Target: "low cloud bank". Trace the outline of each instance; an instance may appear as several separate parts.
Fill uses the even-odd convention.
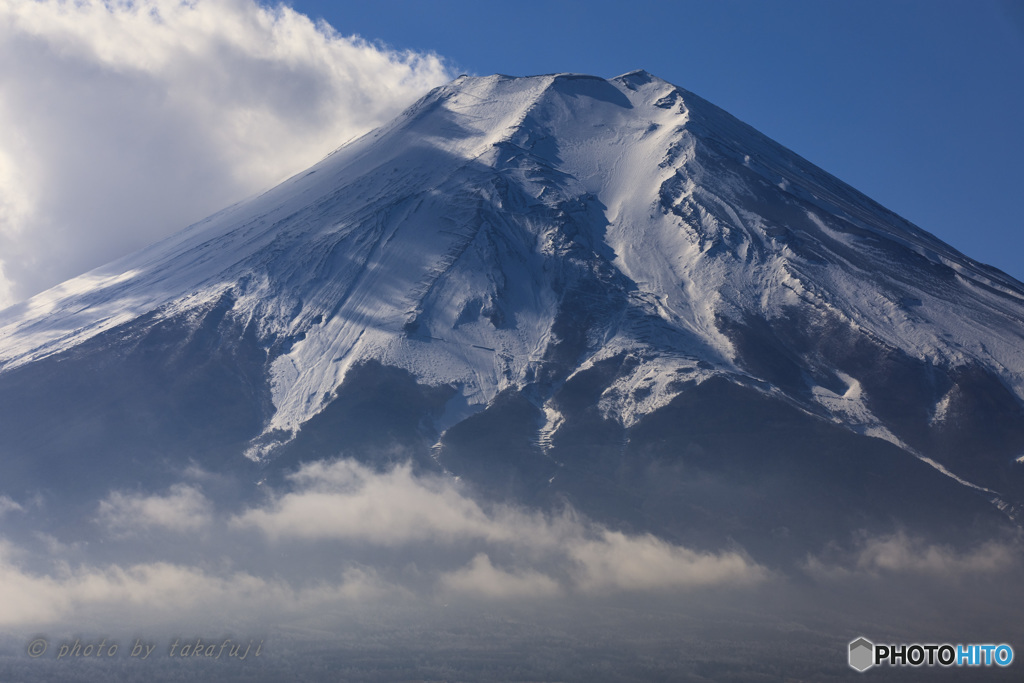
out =
[[[552,512],[480,500],[454,478],[418,473],[407,464],[380,471],[352,460],[309,463],[255,502],[217,494],[233,484],[193,466],[180,481],[158,491],[109,491],[79,525],[32,531],[35,515],[61,519],[54,501],[3,499],[5,532],[18,540],[0,541],[0,629],[9,635],[0,645],[0,661],[19,665],[23,680],[61,679],[73,666],[83,680],[112,680],[134,665],[132,677],[188,674],[212,679],[233,672],[238,680],[281,680],[299,670],[310,680],[335,680],[341,671],[359,681],[428,678],[567,680],[611,670],[674,680],[683,672],[700,671],[703,678],[746,681],[783,668],[806,680],[825,680],[846,669],[846,645],[858,634],[880,642],[1011,642],[1024,597],[1019,587],[1020,554],[1014,539],[985,539],[953,548],[904,532],[837,539],[799,566],[769,570],[735,547],[711,552],[685,547],[653,535],[615,530],[566,509]],[[264,643],[263,655],[243,670],[217,661],[185,663],[168,655],[171,642]],[[123,657],[103,663],[83,662],[54,659],[60,645],[77,641],[120,643]],[[161,648],[155,661],[132,661],[128,648],[138,637]],[[43,639],[50,645],[45,658],[33,659],[25,650]]]
[[[1020,567],[1020,549],[1017,543],[990,539],[961,550],[947,545],[930,543],[923,539],[911,536],[902,530],[888,535],[878,536],[863,536],[855,540],[852,549],[844,550],[837,549],[808,557],[804,567],[807,574],[817,579],[829,581],[857,578],[866,579],[879,579],[916,576],[939,580],[954,581],[962,577],[996,575],[1012,571]]]
[[[109,624],[129,623],[159,625],[185,620],[201,623],[217,620],[227,623],[240,620],[254,621],[269,614],[275,617],[303,614],[314,609],[327,609],[383,596],[391,591],[371,572],[350,567],[331,580],[312,585],[296,587],[281,579],[259,577],[244,571],[213,572],[202,568],[165,562],[150,562],[126,566],[108,565],[103,567],[79,566],[58,562],[56,570],[48,574],[38,574],[23,570],[16,561],[17,552],[6,543],[0,546],[0,601],[5,607],[0,613],[0,626],[18,626],[75,623],[83,625],[107,618]]]
[[[742,605],[752,611],[777,609],[776,601],[812,615],[890,609],[890,603],[932,601],[930,608],[953,616],[1011,585],[1021,563],[1016,544],[991,539],[963,549],[937,545],[903,532],[839,540],[794,569],[804,579],[766,568],[735,547],[712,552],[684,547],[647,533],[625,533],[582,517],[570,509],[553,512],[477,500],[454,478],[416,473],[408,463],[380,471],[349,459],[307,464],[260,500],[226,511],[212,493],[219,482],[189,471],[184,481],[153,493],[110,491],[85,523],[92,536],[67,538],[36,533],[0,543],[0,625],[25,628],[63,623],[150,623],[307,624],[374,610],[434,610],[446,605],[501,604],[501,610],[530,606],[547,614],[611,599],[616,605]],[[7,521],[32,524],[24,510],[36,503],[3,498]]]
[[[147,495],[114,491],[98,503],[92,525],[97,532],[91,550],[49,539],[36,554],[50,554],[43,570],[37,558],[7,542],[0,549],[0,600],[5,606],[2,624],[43,624],[105,615],[142,615],[157,622],[204,614],[225,619],[272,615],[282,618],[361,603],[398,601],[410,604],[457,598],[493,600],[549,599],[560,596],[598,597],[617,594],[686,592],[697,588],[753,586],[770,578],[768,571],[739,552],[700,553],[646,534],[629,535],[583,519],[568,510],[554,515],[506,505],[488,507],[470,498],[455,480],[430,475],[418,476],[405,464],[381,473],[351,460],[308,464],[289,478],[286,489],[271,494],[264,503],[232,513],[219,512],[197,482],[175,484],[165,491]]]
[[[699,586],[749,584],[765,579],[767,572],[737,552],[701,553],[665,542],[649,534],[627,535],[581,519],[569,511],[552,516],[503,505],[487,511],[459,490],[454,480],[415,476],[407,464],[379,474],[353,460],[308,465],[291,477],[294,489],[264,507],[247,511],[231,520],[233,528],[256,527],[270,539],[349,540],[392,546],[399,544],[443,544],[478,543],[512,553],[520,563],[530,563],[518,572],[499,571],[487,554],[477,554],[471,564],[446,578],[446,585],[495,586],[494,590],[477,591],[498,595],[506,590],[497,586],[502,582],[511,593],[524,592],[526,584],[536,586],[538,595],[550,594],[558,584],[554,577],[539,573],[540,567],[550,566],[566,575],[560,586],[570,592],[653,590]]]

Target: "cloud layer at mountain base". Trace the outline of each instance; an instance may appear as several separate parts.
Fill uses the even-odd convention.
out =
[[[176,676],[166,648],[176,638],[260,639],[267,648],[251,669],[215,673],[271,679],[283,669],[315,672],[357,660],[352,677],[392,675],[399,664],[420,677],[437,666],[466,678],[506,675],[554,676],[587,670],[593,661],[621,672],[641,665],[673,676],[707,660],[724,667],[743,642],[743,666],[762,672],[773,660],[790,667],[806,662],[811,679],[832,665],[822,651],[842,652],[853,631],[875,635],[879,625],[923,638],[964,638],[965,632],[1002,639],[1022,597],[1015,585],[1021,564],[1019,548],[1010,540],[987,539],[955,548],[928,543],[905,532],[838,540],[797,567],[768,569],[734,546],[712,551],[687,548],[649,534],[614,530],[573,512],[483,502],[456,479],[416,472],[408,463],[381,470],[346,459],[308,463],[256,498],[224,505],[217,476],[193,466],[177,482],[160,491],[113,490],[97,501],[84,525],[42,529],[36,523],[57,500],[5,498],[3,502],[6,539],[0,545],[0,622],[9,636],[0,646],[0,657],[21,667],[26,678],[67,674],[55,666],[80,666],[25,656],[26,643],[42,634],[52,647],[79,638],[128,645],[139,637],[164,648],[147,675]],[[100,680],[125,667],[143,666],[128,659],[73,671],[83,680]],[[516,668],[506,669],[501,658],[515,654]]]
[[[737,551],[697,552],[645,534],[626,534],[577,517],[571,510],[550,514],[509,505],[484,506],[466,494],[454,480],[414,473],[408,464],[380,472],[351,460],[310,463],[291,475],[284,490],[272,492],[265,501],[230,512],[217,510],[198,479],[178,483],[159,493],[112,491],[96,506],[90,541],[52,538],[31,552],[7,541],[0,551],[0,590],[7,606],[2,620],[9,625],[43,624],[111,614],[123,618],[144,613],[155,622],[216,615],[245,619],[258,614],[295,615],[331,605],[376,601],[427,601],[457,598],[493,600],[605,596],[611,594],[753,587],[770,579],[770,572]],[[7,506],[14,521],[28,521],[24,505],[10,499]]]
[[[393,117],[428,89],[450,79],[447,67],[437,55],[393,51],[358,38],[343,36],[284,5],[262,6],[251,0],[69,2],[0,0],[0,227],[0,307],[154,241],[305,168],[341,144]]]

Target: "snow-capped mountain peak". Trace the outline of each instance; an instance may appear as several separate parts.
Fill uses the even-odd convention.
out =
[[[1014,280],[967,258],[699,97],[639,70],[613,79],[576,75],[464,77],[432,91],[394,121],[331,153],[322,162],[258,197],[239,203],[151,247],[81,276],[0,313],[0,374],[116,337],[127,344],[161,325],[236,331],[260,349],[270,401],[247,455],[264,459],[333,403],[352,369],[372,362],[406,372],[420,385],[452,391],[430,426],[440,435],[509,393],[525,396],[543,416],[536,439],[549,444],[564,422],[558,396],[562,386],[611,363],[616,367],[595,399],[600,416],[630,430],[689,389],[719,376],[859,433],[877,436],[923,457],[971,383],[1002,387],[1017,410],[1024,395],[1024,288]],[[891,393],[904,381],[914,384],[911,417],[892,406]],[[236,343],[222,331],[217,344]]]

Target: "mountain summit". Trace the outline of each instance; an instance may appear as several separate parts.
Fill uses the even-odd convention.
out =
[[[190,463],[260,481],[311,459],[350,456],[377,464],[410,458],[419,467],[462,477],[486,496],[574,506],[595,518],[709,547],[731,538],[759,558],[788,559],[859,529],[913,528],[924,535],[1010,525],[1024,496],[1024,385],[1024,285],[959,253],[696,95],[639,70],[610,80],[582,75],[464,77],[432,91],[394,121],[337,150],[306,172],[149,247],[0,312],[0,413],[7,417],[0,443],[4,486],[92,496],[119,480],[155,486]]]

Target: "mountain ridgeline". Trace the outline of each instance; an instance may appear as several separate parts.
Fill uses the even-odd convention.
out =
[[[0,312],[0,493],[36,491],[84,514],[112,487],[162,490],[189,465],[234,477],[241,498],[312,459],[353,457],[381,468],[411,459],[417,469],[460,477],[482,500],[513,500],[548,510],[567,505],[612,527],[652,533],[694,548],[736,544],[761,562],[787,564],[836,539],[903,529],[941,541],[1013,532],[1024,508],[1024,285],[961,254],[697,96],[639,70],[610,80],[580,75],[462,78],[434,90],[389,124],[337,150],[308,171],[152,246]]]

